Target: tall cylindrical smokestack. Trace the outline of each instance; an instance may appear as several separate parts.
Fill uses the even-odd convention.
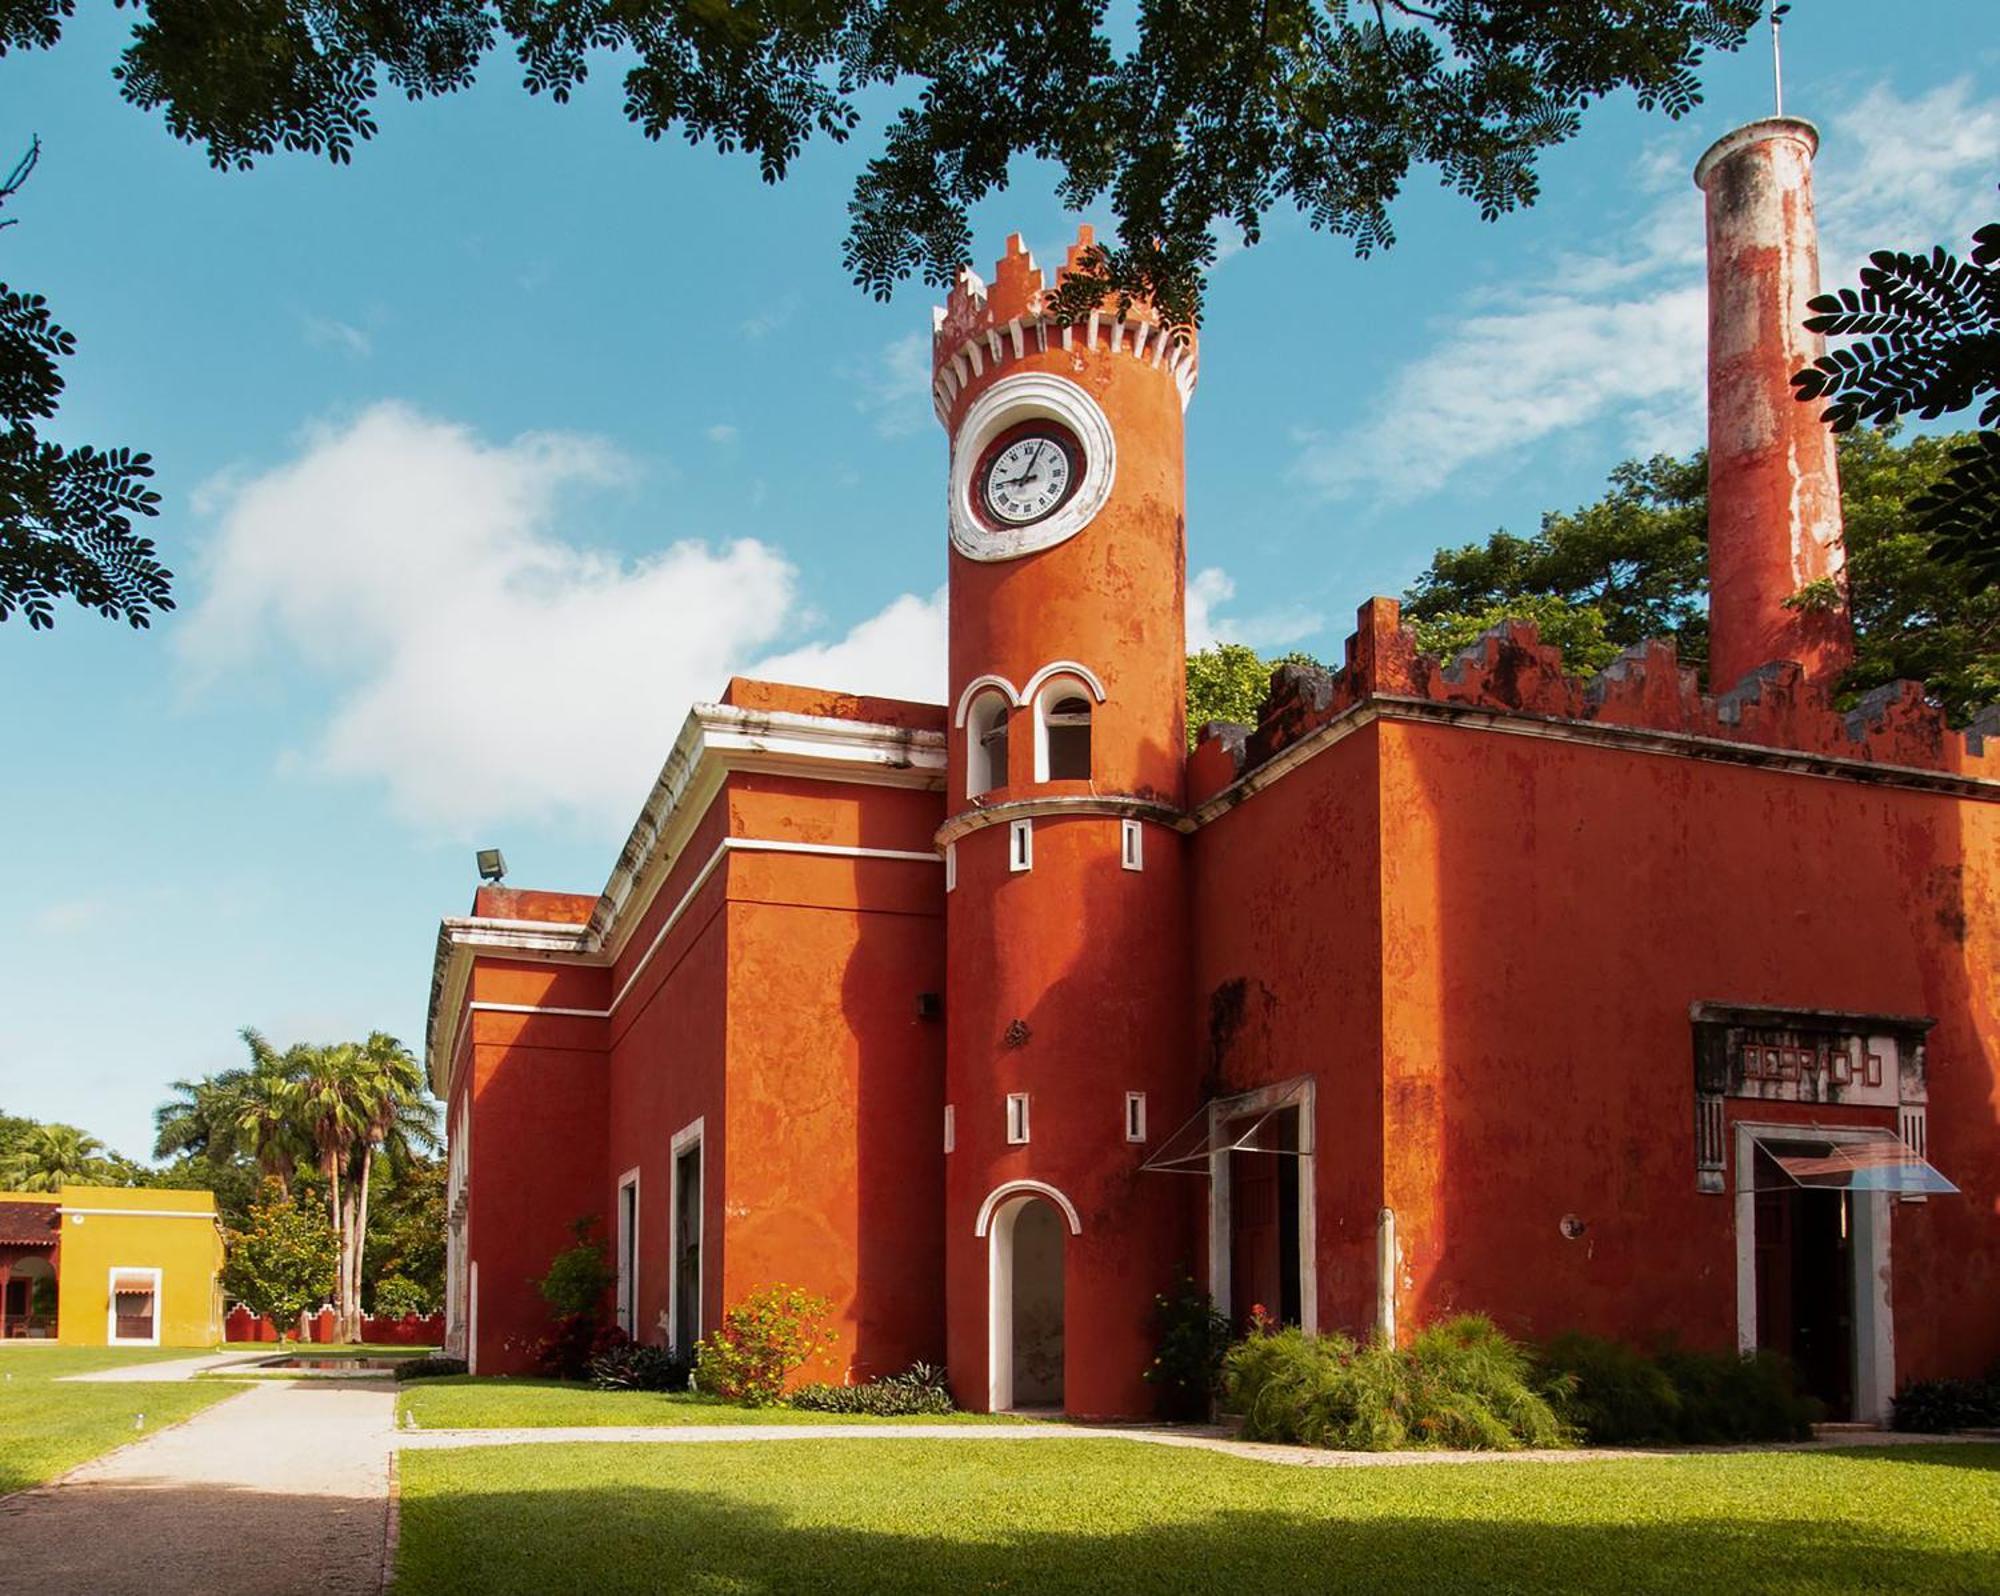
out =
[[[1829,682],[1852,658],[1852,634],[1845,604],[1845,558],[1834,438],[1815,407],[1795,400],[1789,377],[1823,352],[1824,340],[1802,326],[1818,286],[1817,236],[1810,181],[1818,131],[1804,120],[1774,116],[1724,135],[1699,161],[1693,177],[1706,196],[1709,321],[1708,357],[1710,680],[1713,691],[1725,692],[1758,667],[1781,659],[1799,662],[1813,681]],[[1787,600],[1822,580],[1833,582],[1839,602],[1787,608]]]

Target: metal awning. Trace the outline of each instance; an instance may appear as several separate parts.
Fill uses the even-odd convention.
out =
[[[1859,1139],[1817,1140],[1808,1127],[1795,1134],[1759,1134],[1755,1139],[1781,1177],[1766,1176],[1764,1161],[1758,1161],[1754,1190],[1804,1189],[1913,1194],[1955,1194],[1960,1189],[1900,1137],[1886,1130]]]
[[[1304,1105],[1313,1077],[1299,1076],[1272,1086],[1213,1099],[1170,1136],[1142,1165],[1141,1169],[1204,1175],[1211,1173],[1211,1158],[1233,1152],[1257,1152],[1283,1156],[1309,1156],[1313,1150],[1313,1128],[1310,1114],[1287,1112]]]

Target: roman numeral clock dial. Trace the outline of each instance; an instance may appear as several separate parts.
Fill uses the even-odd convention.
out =
[[[1079,475],[1080,447],[1068,431],[1048,422],[1010,430],[987,451],[978,474],[979,505],[989,523],[999,530],[1029,527],[1048,518],[1070,498]]]

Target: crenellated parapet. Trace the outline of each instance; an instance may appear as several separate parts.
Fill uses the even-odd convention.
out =
[[[1113,295],[1078,320],[1058,319],[1051,311],[1054,295],[1094,245],[1093,229],[1081,226],[1051,289],[1018,233],[1009,237],[990,284],[964,266],[944,305],[934,308],[933,404],[940,421],[949,427],[952,405],[967,385],[995,369],[1053,349],[1107,350],[1151,365],[1176,384],[1183,410],[1192,399],[1198,372],[1198,342],[1191,328],[1167,326],[1151,304],[1135,299],[1121,312]]]
[[[1587,732],[1661,751],[1789,766],[1860,779],[1900,779],[2000,798],[2000,705],[1987,709],[1965,731],[1953,730],[1916,682],[1887,683],[1844,712],[1793,662],[1778,662],[1753,673],[1724,695],[1703,694],[1694,671],[1680,663],[1671,639],[1636,644],[1594,677],[1573,673],[1530,622],[1507,621],[1449,660],[1422,651],[1394,600],[1377,597],[1362,605],[1340,669],[1286,665],[1275,671],[1255,728],[1220,724],[1204,727],[1189,766],[1189,802],[1195,810],[1229,801],[1230,790],[1254,781],[1259,771],[1302,753],[1310,740],[1373,709],[1416,718],[1509,722],[1501,729]]]

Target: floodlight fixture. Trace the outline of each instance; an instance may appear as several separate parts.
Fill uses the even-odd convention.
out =
[[[507,867],[502,850],[495,848],[477,850],[476,856],[478,873],[482,881],[497,884],[504,879]]]

